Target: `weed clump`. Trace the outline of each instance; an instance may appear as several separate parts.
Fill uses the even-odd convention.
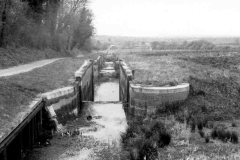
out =
[[[218,131],[218,138],[224,142],[228,141],[229,136],[229,134],[230,136],[229,131],[226,131],[222,129],[221,129],[219,130]]]
[[[195,123],[191,123],[191,132],[194,133],[196,128],[196,124]]]
[[[217,130],[214,128],[211,133],[211,135],[212,139],[216,139],[218,136]]]
[[[210,129],[214,128],[214,126],[213,122],[209,121],[208,120],[206,127]]]
[[[232,127],[237,127],[237,124],[234,120],[232,123]]]
[[[222,129],[220,129],[214,128],[211,133],[211,137],[214,139],[218,138],[220,140],[224,142],[231,141],[233,143],[238,143],[238,133],[234,131],[232,132]]]
[[[205,142],[208,143],[209,143],[210,139],[210,136],[208,134],[205,138]]]
[[[145,141],[145,142],[140,150],[138,156],[139,154],[139,159],[146,159],[153,160],[157,158],[158,156],[157,148],[156,148],[150,140],[149,140]]]
[[[164,123],[161,122],[157,120],[153,120],[146,122],[143,124],[138,123],[134,123],[134,122],[130,124],[126,131],[126,133],[122,134],[121,137],[124,149],[129,155],[129,159],[135,160],[142,159],[156,159],[158,155],[157,149],[160,148],[164,147],[170,144],[171,140],[171,136],[165,127]]]
[[[170,144],[171,139],[171,135],[169,133],[165,132],[160,134],[159,133],[159,137],[158,146],[160,147],[164,147]]]
[[[205,134],[202,130],[198,130],[200,131],[198,132],[201,137],[204,138]]]
[[[203,128],[203,124],[200,120],[200,122],[198,122],[197,127],[200,132]]]
[[[238,143],[238,133],[234,131],[231,133],[231,142],[234,143]]]

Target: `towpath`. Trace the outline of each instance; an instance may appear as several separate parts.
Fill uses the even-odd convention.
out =
[[[32,70],[36,68],[37,68],[47,65],[56,61],[60,59],[64,59],[62,58],[56,58],[52,59],[49,59],[37,61],[30,63],[26,64],[13,67],[5,69],[1,69],[0,72],[0,77],[12,76],[13,75],[22,73],[31,71]]]

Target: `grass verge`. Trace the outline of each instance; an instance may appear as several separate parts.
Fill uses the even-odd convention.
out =
[[[22,47],[20,48],[9,47],[5,48],[0,48],[0,69],[8,68],[14,66],[20,65],[21,64],[25,64],[31,62],[45,59],[63,57],[67,57],[71,56],[69,53],[65,52],[57,52],[53,50],[49,49],[41,50],[33,49]]]
[[[74,81],[74,75],[75,71],[79,69],[86,59],[95,59],[99,54],[95,54],[90,54],[80,58],[68,58],[56,61],[53,63],[40,68],[37,68],[29,72],[24,73],[11,76],[5,77],[0,78],[0,125],[1,127],[0,131],[3,132],[7,129],[13,127],[15,120],[19,119],[18,115],[24,114],[24,111],[31,100],[35,98],[38,94],[50,91],[55,89],[60,88],[71,85]]]

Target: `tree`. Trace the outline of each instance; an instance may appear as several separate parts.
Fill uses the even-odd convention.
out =
[[[85,43],[94,33],[94,29],[92,23],[92,15],[91,11],[87,7],[89,0],[0,0],[0,46],[16,44],[22,46],[22,45],[26,46],[40,49],[47,48],[51,48],[57,50],[64,50],[75,47],[83,47]]]
[[[7,16],[6,14],[7,10],[6,12],[7,8],[7,1],[5,0],[3,1],[1,1],[0,3],[1,5],[0,4],[1,8],[1,11],[0,9],[1,13],[1,24],[0,39],[0,46],[3,46],[4,44],[4,33]]]
[[[79,48],[83,47],[85,42],[93,35],[94,31],[94,27],[92,25],[92,13],[85,7],[84,7],[81,12],[79,20],[79,22],[76,29],[74,30],[73,35],[73,39],[72,43],[71,50],[75,47],[77,46]]]

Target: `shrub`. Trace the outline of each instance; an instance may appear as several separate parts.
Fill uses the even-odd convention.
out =
[[[211,133],[211,137],[214,139],[216,139],[218,136],[217,130],[214,128]]]
[[[156,122],[155,122],[151,128],[151,131],[155,133],[158,133],[159,131],[159,133],[167,131],[166,130],[166,129],[163,123],[158,121]]]
[[[190,125],[191,127],[191,132],[194,133],[196,129],[196,125],[193,121]]]
[[[223,129],[219,129],[221,130],[218,130],[218,138],[224,142],[225,142],[229,140],[230,140],[231,136],[231,133],[230,132]]]
[[[159,147],[164,147],[170,144],[171,139],[171,135],[170,134],[166,132],[163,132],[159,134],[158,148]]]
[[[234,143],[238,143],[238,133],[234,131],[231,133],[231,142]]]
[[[126,131],[127,132],[121,135],[121,140],[125,148],[126,147],[127,147],[129,143],[129,139],[131,138],[135,138],[139,132],[138,126],[135,126],[130,124],[127,128]]]
[[[232,123],[232,127],[237,127],[237,125],[236,121],[233,121]]]
[[[208,121],[206,127],[210,129],[212,129],[214,126],[213,122],[209,121],[209,123]]]
[[[164,147],[170,144],[171,138],[171,136],[167,131],[164,124],[161,122],[157,120],[150,120],[152,121],[148,121],[143,124],[142,122],[131,122],[125,133],[121,135],[121,137],[124,149],[129,153],[129,159],[133,159],[133,160],[146,158],[147,159],[156,159],[158,155],[157,148],[160,147]]]
[[[209,135],[208,134],[205,138],[205,142],[208,143],[209,143],[210,139]]]
[[[221,128],[222,129],[214,128],[211,133],[211,137],[214,139],[219,138],[217,139],[224,141],[222,142],[226,142],[230,140],[231,140],[232,135],[230,131],[225,130]]]
[[[205,134],[202,130],[198,130],[200,131],[198,132],[201,137],[203,138],[205,135]]]
[[[203,129],[203,125],[202,121],[199,121],[197,125],[199,131],[200,130],[201,131]]]
[[[155,147],[154,146],[153,141],[152,143],[149,139],[148,141],[144,142],[144,144],[140,150],[139,149],[139,153],[138,156],[139,154],[139,159],[155,160],[158,156],[157,148]]]
[[[142,130],[142,131],[145,135],[146,138],[149,139],[153,136],[154,133],[152,132],[150,126],[148,125],[144,125],[141,130]]]
[[[202,120],[203,127],[206,127],[208,123],[208,121],[206,117],[205,116]]]

